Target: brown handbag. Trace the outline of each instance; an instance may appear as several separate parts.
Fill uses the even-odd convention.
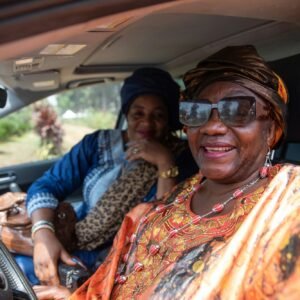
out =
[[[32,256],[33,252],[33,242],[31,238],[31,230],[32,224],[30,218],[28,217],[25,205],[25,200],[26,194],[19,192],[13,193],[9,192],[0,196],[0,238],[6,246],[11,252]],[[57,237],[67,251],[71,252],[76,249],[76,238],[75,233],[76,215],[71,205],[66,202],[61,202],[55,211],[54,222],[55,232]]]

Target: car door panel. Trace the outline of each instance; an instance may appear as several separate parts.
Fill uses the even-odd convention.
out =
[[[37,179],[42,176],[44,172],[48,170],[58,159],[54,159],[50,160],[46,160],[35,162],[23,164],[0,168],[0,195],[6,192],[12,191],[15,192],[19,189],[24,192],[26,192],[32,183]],[[80,188],[64,199],[71,202],[82,201],[82,189]]]
[[[44,160],[42,161],[34,162],[30,163],[22,164],[6,167],[0,169],[0,194],[1,194],[10,190],[10,186],[12,183],[16,183],[22,191],[26,192],[30,185],[38,178],[49,168],[54,164],[56,160]]]

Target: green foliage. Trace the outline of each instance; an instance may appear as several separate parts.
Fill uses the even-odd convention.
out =
[[[31,129],[32,127],[30,122],[31,110],[29,109],[24,109],[24,110],[17,112],[14,113],[8,116],[1,119],[0,120],[0,141],[7,141],[13,137],[16,136],[20,136]]]
[[[37,132],[40,138],[41,142],[41,154],[42,152],[41,158],[45,159],[46,158],[51,158],[62,153],[63,131],[61,123],[59,121],[56,113],[52,106],[43,104],[39,104],[34,107],[34,112],[33,116],[34,126],[35,131]]]
[[[51,159],[59,156],[62,153],[59,153],[54,145],[55,144],[48,142],[50,143],[45,143],[41,144],[39,148],[37,150],[36,154],[38,158],[43,160],[47,159]]]
[[[114,83],[100,84],[79,88],[72,90],[56,95],[58,113],[63,114],[67,110],[71,110],[76,113],[80,113],[85,112],[89,109],[100,111],[110,111],[116,113],[119,111],[120,105],[120,91],[121,83],[112,82]]]

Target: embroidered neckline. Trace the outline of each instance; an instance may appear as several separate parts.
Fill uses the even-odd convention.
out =
[[[141,272],[144,268],[144,263],[137,261],[135,262],[131,271],[125,275],[128,259],[131,254],[134,243],[138,248],[137,236],[141,227],[150,221],[156,215],[163,214],[170,209],[179,205],[186,204],[186,202],[190,201],[195,192],[204,184],[200,181],[201,179],[200,174],[192,178],[190,184],[177,195],[174,201],[168,204],[159,204],[151,211],[146,216],[142,217],[135,232],[130,239],[130,246],[127,254],[124,255],[123,259],[124,263],[119,273],[116,274],[115,283],[124,284],[127,280],[129,276],[136,272]],[[171,239],[188,228],[192,228],[192,225],[197,225],[208,216],[222,212],[225,207],[229,202],[242,196],[244,192],[257,183],[261,179],[258,177],[245,185],[241,188],[236,190],[230,197],[223,202],[213,206],[211,210],[203,215],[196,215],[183,225],[183,226],[170,230],[165,238],[160,241],[156,241],[150,245],[146,259],[149,257],[157,255],[170,238]]]

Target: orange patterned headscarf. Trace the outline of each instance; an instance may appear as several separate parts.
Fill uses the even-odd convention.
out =
[[[217,81],[229,81],[240,85],[246,88],[255,94],[267,103],[269,103],[271,108],[270,114],[276,125],[276,130],[273,148],[277,145],[286,132],[286,113],[288,98],[288,93],[284,83],[282,80],[259,55],[254,47],[250,45],[244,46],[235,46],[227,47],[214,54],[200,62],[197,67],[187,72],[183,78],[186,88],[182,93],[182,99],[191,99],[197,97],[202,90],[208,85]]]

